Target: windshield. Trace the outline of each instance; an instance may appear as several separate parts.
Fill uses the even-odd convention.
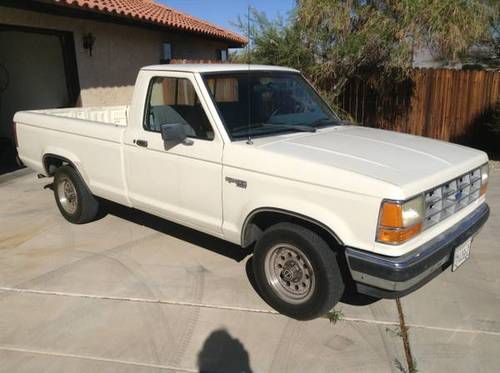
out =
[[[294,73],[270,71],[253,71],[251,72],[230,72],[204,75],[204,80],[230,136],[234,140],[250,137],[267,136],[285,132],[296,131],[314,132],[317,127],[336,125],[341,123],[338,117],[328,106],[300,74]]]

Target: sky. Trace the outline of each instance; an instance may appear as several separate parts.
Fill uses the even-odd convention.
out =
[[[206,20],[233,31],[240,32],[231,22],[235,22],[239,15],[246,17],[248,6],[249,5],[260,11],[264,11],[270,19],[275,18],[278,14],[285,16],[294,7],[296,0],[156,0],[156,1],[199,18]]]

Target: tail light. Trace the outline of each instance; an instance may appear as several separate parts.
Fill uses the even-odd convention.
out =
[[[13,122],[12,125],[12,139],[14,144],[16,148],[18,147],[18,143],[16,127],[16,122]]]

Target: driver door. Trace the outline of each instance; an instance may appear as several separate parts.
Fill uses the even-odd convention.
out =
[[[222,160],[223,143],[207,113],[206,107],[192,74],[186,73],[169,73],[165,76],[159,75],[152,77],[149,83],[142,124],[136,124],[137,132],[125,141],[125,159],[129,196],[133,206],[138,208],[180,223],[212,234],[221,235],[222,217]],[[190,141],[166,148],[162,139],[160,129],[162,124],[182,123]]]

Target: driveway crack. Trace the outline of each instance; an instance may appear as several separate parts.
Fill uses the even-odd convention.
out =
[[[417,371],[416,367],[416,363],[412,355],[408,332],[409,328],[406,324],[403,310],[400,298],[396,298],[396,302],[399,319],[399,330],[400,328],[399,334],[403,341],[403,346],[407,367],[406,373],[416,373]],[[396,363],[400,370],[405,371],[401,366],[400,362],[396,360]]]

